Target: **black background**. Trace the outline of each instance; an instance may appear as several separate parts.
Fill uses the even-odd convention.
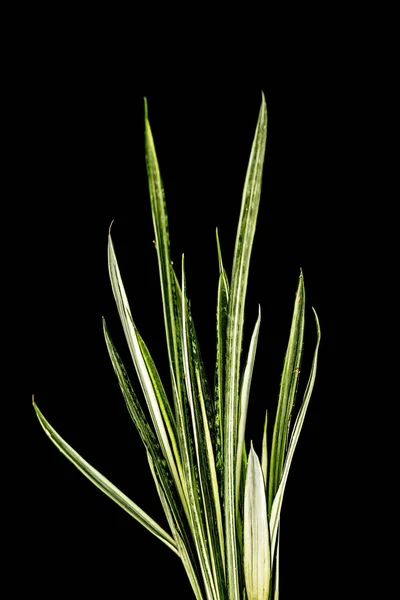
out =
[[[104,314],[118,350],[130,365],[108,278],[106,249],[108,228],[114,219],[113,240],[135,322],[147,344],[169,391],[162,313],[144,157],[143,96],[147,96],[150,118],[166,193],[173,259],[179,272],[182,251],[185,255],[188,291],[206,367],[212,381],[214,362],[216,294],[218,271],[214,229],[218,225],[225,267],[230,274],[242,189],[263,89],[268,105],[268,135],[261,204],[251,264],[245,323],[245,350],[261,304],[262,321],[252,388],[246,438],[260,452],[265,407],[274,412],[299,271],[303,268],[307,301],[305,347],[299,396],[307,383],[316,336],[311,306],[317,309],[323,332],[317,381],[290,475],[282,513],[281,552],[281,598],[325,598],[327,582],[334,576],[331,545],[336,533],[334,509],[338,493],[332,473],[332,418],[337,400],[334,372],[337,368],[335,307],[340,303],[334,288],[341,234],[338,228],[338,199],[343,177],[343,100],[350,71],[344,69],[338,43],[330,28],[286,29],[269,45],[264,41],[274,28],[270,22],[264,37],[245,45],[215,45],[218,35],[203,29],[196,44],[189,35],[175,45],[172,39],[154,49],[149,42],[133,47],[129,33],[108,29],[53,28],[25,43],[18,77],[16,146],[23,173],[16,182],[17,193],[26,198],[21,225],[28,299],[30,388],[20,411],[29,412],[28,446],[20,462],[28,485],[21,504],[30,504],[16,551],[23,558],[31,589],[48,598],[58,591],[73,595],[190,598],[192,592],[178,558],[94,487],[49,443],[28,403],[32,391],[41,410],[58,432],[82,455],[166,528],[141,444],[124,405],[103,341],[101,319]],[[146,25],[146,20],[136,23],[136,34]],[[141,392],[131,367],[133,386]],[[208,33],[216,39],[211,50]]]

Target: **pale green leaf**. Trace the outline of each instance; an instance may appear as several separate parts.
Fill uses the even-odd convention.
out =
[[[280,565],[280,530],[278,527],[277,544],[274,572],[274,593],[273,600],[279,600],[279,587]]]
[[[187,539],[183,540],[181,534],[179,527],[177,525],[174,512],[171,510],[158,476],[151,454],[148,451],[147,456],[150,468],[160,499],[162,505],[172,532],[178,550],[196,598],[196,600],[205,600],[199,582],[199,574],[196,568],[196,562],[191,551],[191,549]]]
[[[153,137],[148,116],[147,103],[145,98],[145,150],[151,208],[158,262],[168,353],[175,412],[178,444],[183,476],[182,483],[189,510],[189,520],[194,540],[197,528],[195,506],[197,506],[199,494],[197,468],[194,458],[193,437],[190,425],[190,417],[184,377],[181,324],[182,320],[182,302],[180,286],[173,268],[170,253],[170,244],[168,226],[168,218],[162,181]]]
[[[173,429],[168,421],[164,422],[164,418],[167,413],[165,407],[161,408],[163,403],[167,401],[165,394],[159,393],[159,388],[154,385],[154,372],[148,369],[149,362],[146,358],[136,327],[133,320],[125,290],[121,277],[111,235],[109,235],[108,250],[108,262],[110,278],[115,300],[130,352],[144,395],[160,446],[174,480],[176,487],[184,505],[186,501],[178,470],[179,458],[176,448]],[[173,450],[175,448],[175,456]]]
[[[244,506],[244,575],[248,600],[268,600],[269,594],[271,574],[269,533],[264,479],[258,458],[252,446],[249,454],[246,478]]]
[[[238,433],[238,439],[236,469],[236,511],[238,511],[241,480],[241,469],[243,458],[242,448],[244,444],[249,400],[251,383],[255,359],[261,319],[261,310],[259,305],[258,317],[255,325],[250,343],[246,365],[242,380],[240,394],[240,413]]]

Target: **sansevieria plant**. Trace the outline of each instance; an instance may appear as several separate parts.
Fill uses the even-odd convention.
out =
[[[305,314],[305,292],[302,272],[299,277],[288,344],[283,366],[278,402],[271,440],[267,434],[267,412],[265,421],[260,458],[245,442],[246,424],[251,382],[261,318],[259,311],[246,357],[242,355],[244,316],[249,267],[259,205],[267,129],[267,109],[263,94],[245,181],[230,280],[225,271],[217,232],[216,236],[219,276],[217,296],[215,378],[212,389],[207,380],[188,298],[183,257],[180,278],[172,265],[167,214],[162,182],[145,101],[145,148],[152,214],[159,271],[172,394],[168,397],[150,353],[135,324],[121,277],[111,235],[108,240],[108,268],[116,304],[147,409],[145,414],[103,319],[104,335],[109,355],[130,415],[146,450],[149,465],[169,527],[169,533],[79,455],[52,427],[34,402],[36,414],[45,432],[58,449],[91,481],[172,550],[182,561],[197,600],[277,600],[279,596],[279,544],[281,507],[288,475],[315,381],[320,333],[318,318],[314,310],[317,333],[316,346],[308,382],[296,418],[292,420],[301,365]]]

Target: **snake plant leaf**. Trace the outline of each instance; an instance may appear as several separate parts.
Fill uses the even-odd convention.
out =
[[[153,374],[153,379],[146,362],[143,347],[140,342],[137,329],[133,321],[128,301],[122,280],[111,236],[109,234],[108,243],[108,262],[110,279],[114,296],[125,335],[138,378],[142,388],[157,437],[182,501],[185,502],[184,492],[179,475],[177,463],[177,457],[172,448],[176,448],[173,431],[168,422],[167,427],[164,420],[168,410],[159,407],[163,402],[167,402],[165,394],[158,394],[158,388],[154,386],[154,377],[159,378]]]
[[[247,360],[241,384],[240,399],[240,414],[238,434],[238,448],[236,466],[236,511],[238,511],[241,479],[241,469],[243,458],[243,454],[242,450],[244,442],[248,407],[251,383],[255,359],[261,320],[261,309],[259,305],[258,317],[255,325],[250,343]]]
[[[103,330],[106,344],[114,370],[116,375],[129,413],[147,451],[150,455],[165,495],[168,499],[169,504],[174,515],[176,526],[183,538],[185,535],[185,522],[184,513],[188,519],[188,514],[187,503],[180,502],[176,490],[170,471],[166,467],[164,458],[158,441],[151,426],[149,424],[134,391],[127,372],[110,336],[105,320],[103,318]],[[190,544],[186,535],[185,539],[190,546]]]
[[[317,370],[318,354],[321,337],[321,333],[319,321],[316,311],[313,309],[317,331],[317,340],[312,363],[310,375],[304,395],[302,403],[297,416],[289,442],[281,481],[272,506],[270,518],[270,526],[272,557],[274,554],[280,517],[282,502],[289,472],[295,451],[304,421],[306,413],[311,397],[314,386]]]
[[[189,508],[190,524],[194,539],[196,538],[197,514],[195,508],[198,504],[199,490],[197,467],[194,456],[193,435],[190,424],[190,416],[184,376],[182,340],[182,295],[179,283],[172,265],[168,225],[168,217],[162,180],[153,137],[148,115],[147,100],[144,98],[145,114],[145,151],[151,209],[153,223],[158,264],[168,353],[175,412],[178,444],[183,476],[182,484]]]
[[[223,540],[222,521],[214,457],[200,376],[200,356],[186,293],[186,283],[184,263],[184,257],[182,257],[182,341],[186,387],[194,438],[194,444],[200,484],[202,510],[198,514],[199,527],[196,534],[206,586],[215,594],[217,599],[224,591]]]
[[[139,434],[146,448],[153,451],[153,454],[159,454],[162,458],[161,448],[152,428],[147,421],[147,419],[134,391],[128,375],[123,363],[115,347],[111,338],[104,317],[103,320],[103,331],[108,351],[112,364],[115,373],[125,400],[128,411]]]
[[[177,525],[174,511],[171,510],[170,505],[166,497],[151,455],[148,451],[147,456],[150,469],[168,522],[171,530],[180,556],[192,587],[196,600],[204,600],[203,592],[199,582],[199,574],[196,568],[197,563],[187,539],[182,539],[179,527]]]
[[[262,173],[265,153],[267,126],[267,112],[264,94],[262,100],[244,185],[241,208],[234,252],[228,312],[226,359],[226,372],[224,418],[224,431],[230,433],[224,436],[224,484],[225,528],[227,555],[228,593],[229,600],[239,600],[240,596],[236,522],[236,472],[239,402],[240,357],[242,345],[245,301],[251,252],[254,238],[261,191]]]
[[[303,347],[304,327],[305,295],[303,274],[300,272],[294,307],[289,339],[282,372],[278,404],[273,433],[271,452],[268,498],[268,506],[270,513],[274,498],[281,480],[290,427],[290,422],[297,391]]]
[[[215,441],[216,466],[221,496],[223,489],[223,476],[224,420],[224,403],[225,381],[226,347],[227,319],[228,315],[229,289],[229,281],[223,264],[218,232],[216,228],[216,236],[219,267],[219,275],[217,297],[216,324],[216,357],[214,387],[215,421],[215,428],[216,432]]]
[[[270,548],[266,498],[264,478],[259,460],[252,446],[248,458],[245,490],[244,509],[244,575],[248,600],[268,600],[270,587],[271,573]]]
[[[268,411],[266,410],[262,442],[262,454],[261,463],[264,480],[267,489],[268,475],[268,451],[267,440],[268,418]]]
[[[274,578],[274,593],[273,600],[279,600],[279,584],[280,562],[280,530],[278,527],[277,542],[277,546],[275,559]]]
[[[95,485],[129,514],[154,535],[168,546],[172,550],[179,555],[176,544],[173,538],[147,514],[105,477],[78,454],[56,431],[45,418],[34,401],[33,404],[36,414],[43,429],[49,438],[61,453],[65,456]]]
[[[144,98],[145,144],[145,154],[152,216],[159,271],[167,346],[173,390],[177,397],[174,402],[182,402],[183,384],[181,374],[182,363],[180,353],[180,341],[181,340],[179,310],[176,299],[175,281],[170,252],[170,244],[168,224],[168,217],[163,184],[148,114],[147,98]]]

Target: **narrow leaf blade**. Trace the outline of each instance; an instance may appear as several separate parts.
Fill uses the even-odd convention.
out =
[[[270,511],[276,493],[281,480],[288,440],[291,417],[296,397],[301,364],[303,346],[305,302],[305,293],[303,275],[301,271],[298,283],[288,344],[286,352],[281,380],[277,411],[274,426],[271,450],[268,498],[268,506]]]
[[[229,600],[240,600],[239,570],[239,564],[237,548],[236,505],[236,471],[239,401],[240,358],[242,345],[245,301],[250,260],[255,231],[261,191],[262,172],[265,152],[267,124],[267,113],[264,95],[263,95],[255,134],[247,170],[235,246],[229,301],[227,335],[225,401],[224,432],[224,486],[225,528],[227,555],[228,593]]]
[[[45,418],[35,403],[33,404],[36,414],[43,429],[49,438],[61,453],[69,459],[74,465],[79,470],[96,486],[147,529],[177,554],[178,552],[175,542],[171,536],[148,515],[113,484],[78,454],[55,430]]]
[[[243,376],[240,394],[240,416],[238,434],[238,445],[236,467],[236,510],[238,510],[241,479],[241,468],[243,457],[242,449],[244,444],[246,424],[252,376],[254,367],[256,352],[261,320],[261,311],[259,306],[258,318],[255,325],[250,343],[246,365]]]
[[[262,444],[262,456],[261,463],[264,480],[266,488],[267,490],[268,474],[268,449],[267,440],[268,418],[268,411],[266,411],[264,426]]]
[[[246,478],[244,509],[244,573],[248,600],[268,600],[269,594],[271,574],[270,561],[270,549],[266,498],[264,480],[259,460],[252,446],[249,455]]]
[[[183,503],[185,503],[184,492],[178,471],[176,445],[171,427],[168,432],[162,415],[171,414],[170,410],[161,407],[161,402],[167,402],[166,395],[158,393],[159,389],[154,384],[154,375],[149,368],[137,329],[134,323],[119,268],[111,236],[109,234],[108,249],[108,262],[110,279],[114,296],[129,349],[144,395],[154,427],[161,448]],[[176,450],[174,455],[173,448]]]
[[[272,556],[274,556],[276,542],[280,519],[280,515],[284,493],[290,468],[301,431],[314,386],[316,375],[318,358],[318,354],[321,337],[320,325],[316,311],[313,308],[317,331],[317,339],[309,380],[304,395],[303,401],[298,413],[293,429],[289,443],[281,481],[274,500],[271,511],[270,522],[271,540]]]

